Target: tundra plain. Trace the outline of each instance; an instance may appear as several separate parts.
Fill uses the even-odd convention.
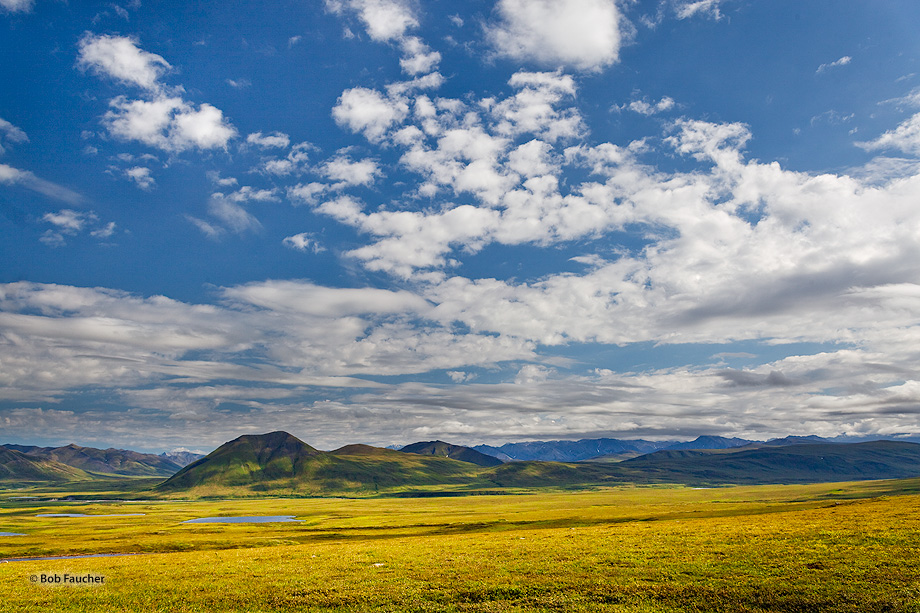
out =
[[[657,485],[439,498],[297,498],[101,501],[61,499],[81,492],[59,492],[32,500],[21,499],[22,490],[0,491],[0,531],[27,535],[0,538],[0,558],[127,553],[141,555],[0,563],[0,601],[8,611],[509,611],[726,611],[826,611],[831,612],[920,611],[920,479],[822,484],[741,486],[706,489]],[[182,524],[187,519],[224,515],[294,515],[301,522],[254,524]],[[103,575],[105,583],[90,585],[41,585],[32,578],[63,573]],[[78,513],[110,517],[36,517],[48,513]]]

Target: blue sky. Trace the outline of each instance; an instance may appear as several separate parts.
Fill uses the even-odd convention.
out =
[[[5,442],[207,450],[240,434],[283,429],[324,450],[355,442],[386,445],[438,438],[463,444],[592,437],[689,439],[705,433],[760,439],[791,434],[891,435],[918,432],[920,340],[920,6],[913,2],[690,0],[499,0],[495,1],[321,0],[223,3],[0,0],[0,423]]]

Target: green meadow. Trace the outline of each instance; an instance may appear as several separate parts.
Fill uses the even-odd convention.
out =
[[[920,611],[920,479],[782,486],[745,486],[708,489],[657,486],[612,488],[604,490],[433,498],[283,498],[235,500],[144,500],[113,502],[13,499],[22,492],[0,492],[0,531],[26,533],[19,537],[0,537],[0,558],[106,553],[139,553],[135,556],[0,563],[0,609],[7,611],[590,611],[796,611]],[[303,522],[254,524],[182,524],[186,519],[223,515],[293,515]],[[98,585],[41,585],[30,578],[62,574],[104,576]],[[35,517],[42,513],[78,513],[115,516],[87,518]]]

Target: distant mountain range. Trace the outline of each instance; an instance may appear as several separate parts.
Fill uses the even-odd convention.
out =
[[[511,488],[572,488],[633,483],[678,483],[699,485],[813,482],[920,477],[920,444],[900,441],[841,443],[815,437],[792,436],[764,442],[704,435],[691,442],[671,444],[644,454],[643,450],[663,443],[609,439],[514,444],[490,449],[524,453],[581,458],[592,453],[612,452],[575,462],[517,459],[507,462],[470,448],[439,441],[419,442],[397,450],[355,444],[326,453],[285,432],[277,432],[241,436],[183,467],[164,456],[114,449],[101,450],[73,445],[55,448],[17,445],[0,446],[0,483],[56,483],[116,477],[169,477],[154,489],[161,494],[189,496],[332,495],[344,494],[437,495],[489,492]]]
[[[93,473],[126,476],[169,477],[181,468],[180,464],[166,457],[113,448],[103,450],[71,444],[61,447],[43,447],[7,444],[1,447],[20,452],[31,458],[53,461],[79,469],[88,473]]]

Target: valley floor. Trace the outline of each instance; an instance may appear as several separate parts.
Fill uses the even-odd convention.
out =
[[[920,612],[920,480],[839,484],[739,487],[704,490],[656,487],[587,492],[432,499],[296,499],[93,503],[12,501],[0,492],[0,532],[25,533],[23,537],[0,537],[0,558],[99,553],[147,553],[137,556],[0,563],[0,603],[9,611],[625,611],[749,611]],[[215,515],[294,515],[304,522],[261,524],[182,524],[185,519]],[[43,585],[31,578],[63,576],[102,576],[104,583],[85,585]],[[107,514],[111,517],[35,517],[45,513]]]

